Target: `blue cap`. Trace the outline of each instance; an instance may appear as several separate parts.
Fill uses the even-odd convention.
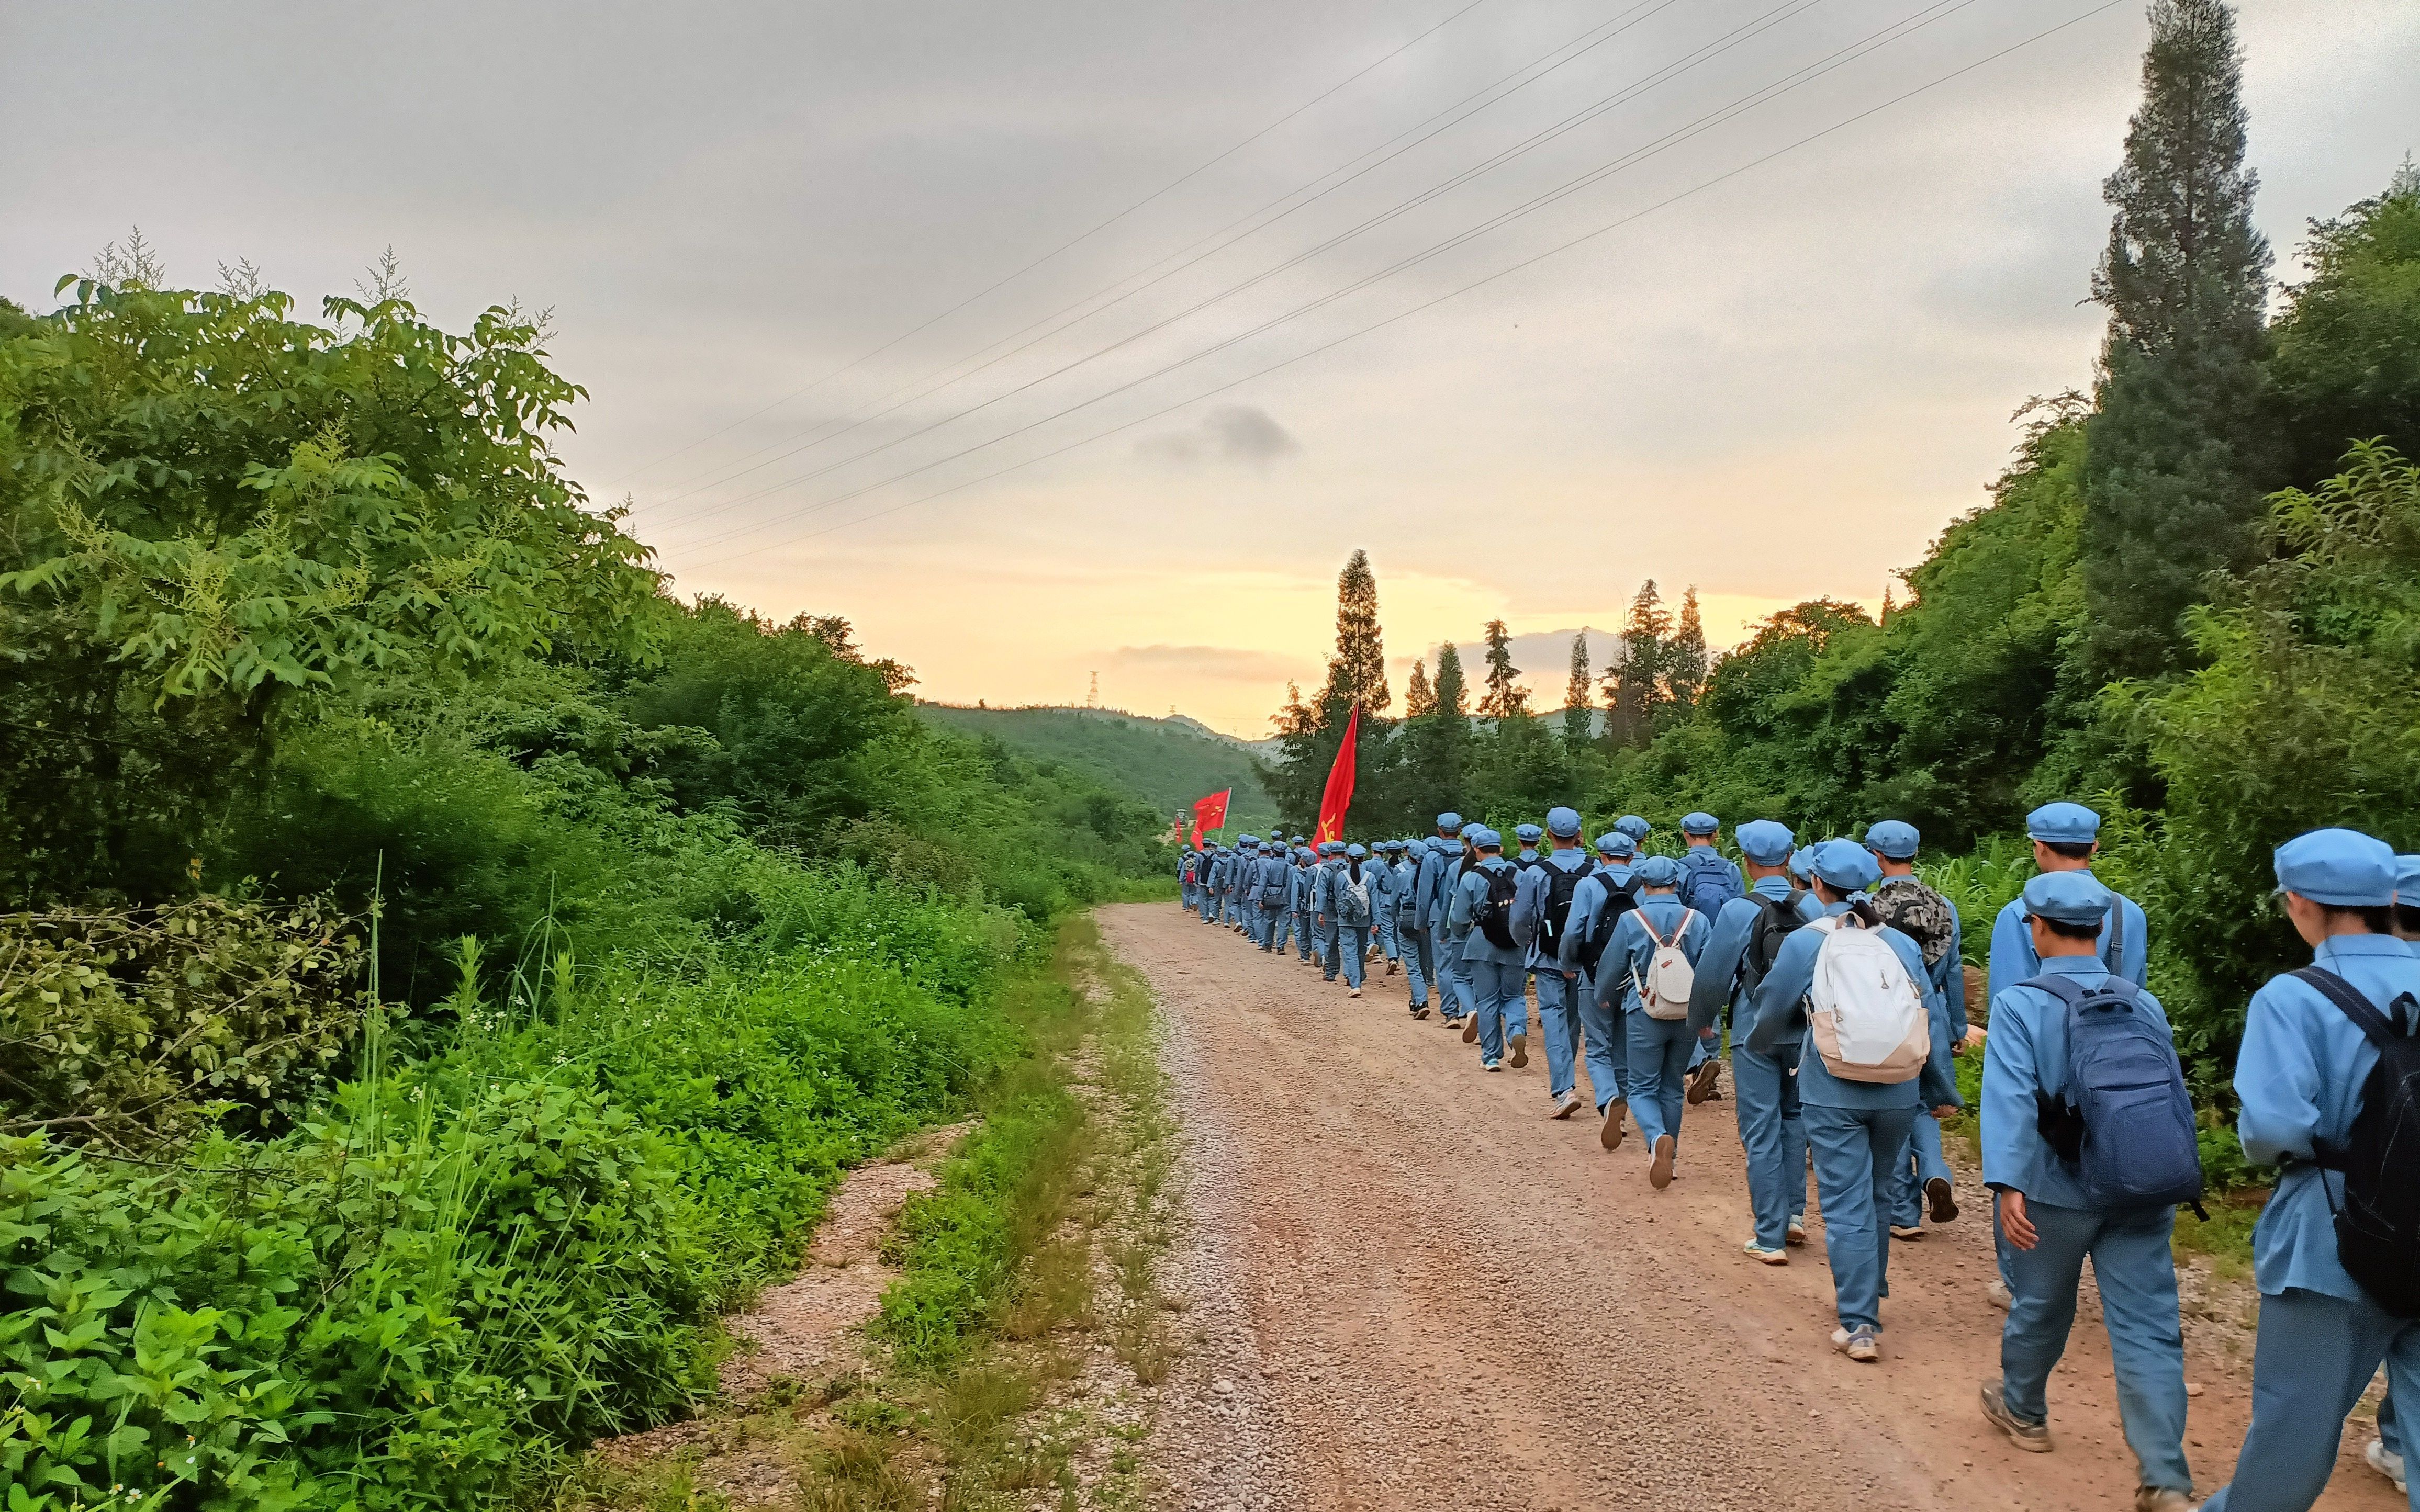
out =
[[[1734,838],[1744,856],[1752,863],[1766,866],[1783,865],[1790,856],[1793,843],[1793,835],[1787,826],[1772,820],[1755,820],[1740,825],[1734,830]]]
[[[1719,829],[1719,822],[1713,814],[1702,811],[1692,811],[1683,817],[1681,826],[1684,835],[1703,836],[1714,834]]]
[[[1349,858],[1357,859],[1367,858],[1368,852],[1360,842],[1355,842],[1348,845],[1345,853]]]
[[[1475,825],[1470,827],[1466,837],[1476,850],[1500,850],[1502,846],[1502,836],[1483,825]]]
[[[1787,864],[1790,871],[1802,880],[1811,879],[1814,847],[1810,845],[1799,848],[1792,852]]]
[[[1635,870],[1635,874],[1638,881],[1648,887],[1659,887],[1678,886],[1683,874],[1679,862],[1672,857],[1662,856],[1652,856],[1638,863]]]
[[[2097,812],[2080,804],[2061,801],[2042,806],[2026,816],[2026,829],[2029,839],[2058,844],[2089,844],[2094,842],[2102,821]]]
[[[2350,829],[2328,828],[2308,832],[2276,848],[2273,860],[2279,887],[2326,906],[2348,907],[2384,905],[2395,901],[2397,891],[2397,859],[2389,847],[2372,837]]]
[[[1449,810],[1438,814],[1436,822],[1436,829],[1443,834],[1451,835],[1456,833],[1463,827],[1464,820],[1458,813]]]
[[[2027,913],[2060,924],[2099,926],[2112,906],[2112,893],[2095,876],[2083,870],[2040,873],[2028,880],[2023,890],[2023,904]]]
[[[1615,828],[1627,835],[1635,841],[1643,841],[1652,831],[1652,825],[1642,817],[1634,814],[1623,816],[1616,821]]]
[[[1635,854],[1637,842],[1630,836],[1618,830],[1609,832],[1600,837],[1597,842],[1598,850],[1608,856],[1618,858],[1626,858]]]
[[[1559,806],[1550,810],[1546,819],[1546,828],[1549,834],[1559,839],[1575,839],[1581,832],[1581,818],[1577,811],[1570,808]]]
[[[1865,844],[1876,854],[1894,860],[1910,860],[1916,855],[1919,847],[1919,834],[1914,825],[1899,820],[1884,820],[1869,826],[1865,837]]]
[[[1239,846],[1253,846],[1259,844],[1259,837],[1248,833],[1239,836],[1237,842]]]
[[[1815,875],[1829,886],[1845,892],[1864,891],[1879,880],[1881,874],[1879,865],[1872,854],[1861,844],[1842,840],[1831,840],[1815,846],[1811,865]]]
[[[1346,843],[1339,840],[1333,840],[1325,843],[1322,849],[1323,853],[1331,856],[1343,855],[1346,851]]]
[[[1295,857],[1299,860],[1310,860],[1314,859],[1313,854],[1308,846],[1296,846],[1294,851]]]
[[[1526,843],[1533,844],[1544,837],[1544,830],[1536,824],[1525,823],[1517,825],[1514,832],[1517,838]]]
[[[2420,856],[2398,856],[2396,898],[2397,904],[2407,907],[2420,907]]]

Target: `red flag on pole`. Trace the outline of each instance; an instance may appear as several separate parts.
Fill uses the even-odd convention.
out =
[[[1202,832],[1225,827],[1226,812],[1232,793],[1230,789],[1202,798],[1194,805],[1195,825],[1195,845],[1200,848]]]
[[[1350,714],[1343,738],[1326,785],[1314,837],[1314,844],[1342,839],[1355,784],[1358,710],[1357,704]]]

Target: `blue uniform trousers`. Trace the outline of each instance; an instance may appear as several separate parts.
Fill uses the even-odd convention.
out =
[[[1463,940],[1447,934],[1442,940],[1439,968],[1443,989],[1445,1016],[1456,1022],[1477,1011],[1469,964],[1462,954]]]
[[[1483,961],[1465,962],[1474,1011],[1479,1016],[1479,1043],[1482,1064],[1493,1065],[1501,1059],[1508,1035],[1526,1035],[1525,968],[1518,964]]]
[[[1757,1244],[1771,1250],[1784,1245],[1789,1222],[1805,1214],[1807,1187],[1807,1133],[1799,1098],[1796,1073],[1803,1045],[1777,1045],[1774,1056],[1760,1055],[1735,1041],[1731,1059],[1736,1117],[1745,1157],[1746,1179]]]
[[[1339,925],[1338,929],[1343,978],[1348,987],[1358,988],[1363,984],[1365,966],[1364,961],[1371,933],[1371,925]]]
[[[1264,948],[1281,954],[1286,950],[1292,933],[1295,916],[1290,909],[1280,908],[1270,916],[1270,936]]]
[[[1435,975],[1435,962],[1431,932],[1399,924],[1405,974],[1408,980],[1409,1006],[1414,1008],[1425,1007],[1429,1001],[1431,981]]]
[[[1922,1197],[1924,1184],[1934,1179],[1952,1180],[1952,1173],[1945,1158],[1939,1122],[1928,1117],[1918,1119],[1912,1132],[1910,1155],[1896,1166],[1889,1220],[1900,1227],[1916,1227],[1925,1211]]]
[[[2193,1484],[2182,1446],[2187,1412],[2181,1330],[2171,1238],[2174,1208],[2105,1211],[2027,1203],[2027,1213],[2039,1235],[2034,1250],[2011,1252],[2012,1302],[2004,1327],[2001,1355],[2005,1403],[2019,1419],[2037,1424],[2046,1421],[2046,1383],[2067,1345],[2073,1323],[2084,1260],[2090,1257],[2110,1343],[2122,1428],[2141,1468],[2138,1484],[2190,1491]]]
[[[1591,986],[1583,989],[1579,1015],[1585,1037],[1585,1056],[1597,1110],[1602,1115],[1610,1103],[1626,1099],[1625,1080],[1629,1059],[1626,1015],[1620,1008],[1602,1005]]]
[[[1837,1312],[1842,1328],[1880,1327],[1879,1303],[1887,1292],[1888,1234],[1885,1220],[1895,1163],[1903,1157],[1912,1123],[1920,1114],[1912,1106],[1873,1109],[1806,1104],[1804,1118],[1823,1206],[1826,1257],[1835,1286]]]
[[[2252,1420],[2242,1447],[2234,1480],[2206,1503],[2206,1512],[2302,1512],[2319,1499],[2335,1466],[2345,1420],[2383,1359],[2392,1394],[2405,1401],[2420,1401],[2420,1320],[2397,1319],[2367,1301],[2353,1301],[2291,1288],[2282,1293],[2262,1295],[2255,1353]],[[2420,1477],[2411,1477],[2409,1505],[2420,1512]]]
[[[1632,1114],[1652,1154],[1654,1139],[1665,1134],[1679,1135],[1684,1100],[1686,1069],[1695,1037],[1685,1019],[1666,1021],[1635,1008],[1627,1012],[1628,1054],[1626,1091]]]
[[[1373,926],[1380,955],[1389,961],[1399,960],[1400,951],[1394,908],[1382,900],[1377,909],[1377,916]]]
[[[1533,976],[1538,998],[1540,1031],[1548,1066],[1549,1095],[1558,1102],[1575,1091],[1581,1040],[1579,1014],[1574,1000],[1588,985],[1585,976],[1567,980],[1559,969],[1547,964],[1535,969]]]
[[[1307,910],[1296,910],[1292,913],[1291,917],[1298,951],[1298,958],[1306,962],[1313,959],[1314,940],[1313,916]]]
[[[1338,922],[1331,916],[1325,924],[1320,926],[1318,952],[1323,964],[1324,980],[1329,981],[1337,980],[1342,965]]]

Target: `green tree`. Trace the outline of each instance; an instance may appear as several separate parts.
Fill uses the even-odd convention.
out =
[[[1666,684],[1673,707],[1683,712],[1695,707],[1709,669],[1709,655],[1695,587],[1686,588],[1676,631],[1667,650]]]
[[[1561,725],[1562,739],[1568,750],[1576,753],[1588,748],[1592,736],[1593,686],[1586,630],[1575,635],[1572,646],[1565,705]]]
[[[1668,660],[1668,638],[1672,628],[1669,613],[1663,609],[1657,584],[1649,579],[1633,598],[1621,634],[1619,658],[1606,675],[1607,743],[1618,748],[1642,747],[1652,737],[1656,717],[1665,701]]]
[[[1415,664],[1407,683],[1405,704],[1406,718],[1417,718],[1434,711],[1435,700],[1430,685],[1424,658],[1416,658]]]
[[[1322,714],[1329,721],[1341,720],[1344,712],[1357,705],[1362,711],[1365,724],[1384,715],[1389,706],[1390,695],[1386,672],[1383,637],[1379,623],[1376,583],[1365,551],[1355,549],[1339,577],[1336,641],[1321,700]]]
[[[2302,257],[2313,276],[2289,291],[2288,306],[2273,328],[2274,352],[2271,367],[2289,449],[2292,480],[2306,486],[2333,471],[2342,449],[2360,440],[2381,440],[2407,456],[2420,455],[2420,170],[2407,158],[2383,194],[2356,204],[2339,217],[2313,223]]]
[[[1405,721],[1402,806],[1414,820],[1448,808],[1459,808],[1466,800],[1472,745],[1466,689],[1457,649],[1450,641],[1440,645],[1429,705],[1418,717]]]
[[[2117,215],[2092,289],[2110,313],[2096,413],[2088,430],[2085,530],[2086,587],[2093,624],[2088,664],[2097,678],[2154,675],[2173,665],[2180,646],[2180,615],[2201,597],[2205,574],[2239,564],[2271,464],[2261,364],[2270,252],[2252,222],[2257,176],[2243,164],[2247,116],[2241,96],[2241,58],[2231,9],[2221,0],[2153,0],[2151,41],[2143,64],[2144,100],[2131,122],[2123,162],[2103,187]]]
[[[1528,713],[1528,693],[1518,681],[1522,671],[1512,661],[1509,634],[1504,620],[1490,620],[1485,626],[1485,690],[1478,711],[1484,717],[1502,719]]]

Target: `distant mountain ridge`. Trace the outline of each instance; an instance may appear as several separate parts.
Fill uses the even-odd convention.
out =
[[[1227,834],[1264,829],[1276,820],[1275,807],[1260,786],[1252,761],[1274,752],[1274,742],[1249,743],[1229,736],[1186,716],[1150,717],[1116,710],[1059,706],[998,708],[919,702],[916,713],[935,725],[970,735],[991,735],[1025,754],[1053,761],[1133,795],[1171,816],[1189,810],[1196,799],[1224,789],[1233,790]]]

